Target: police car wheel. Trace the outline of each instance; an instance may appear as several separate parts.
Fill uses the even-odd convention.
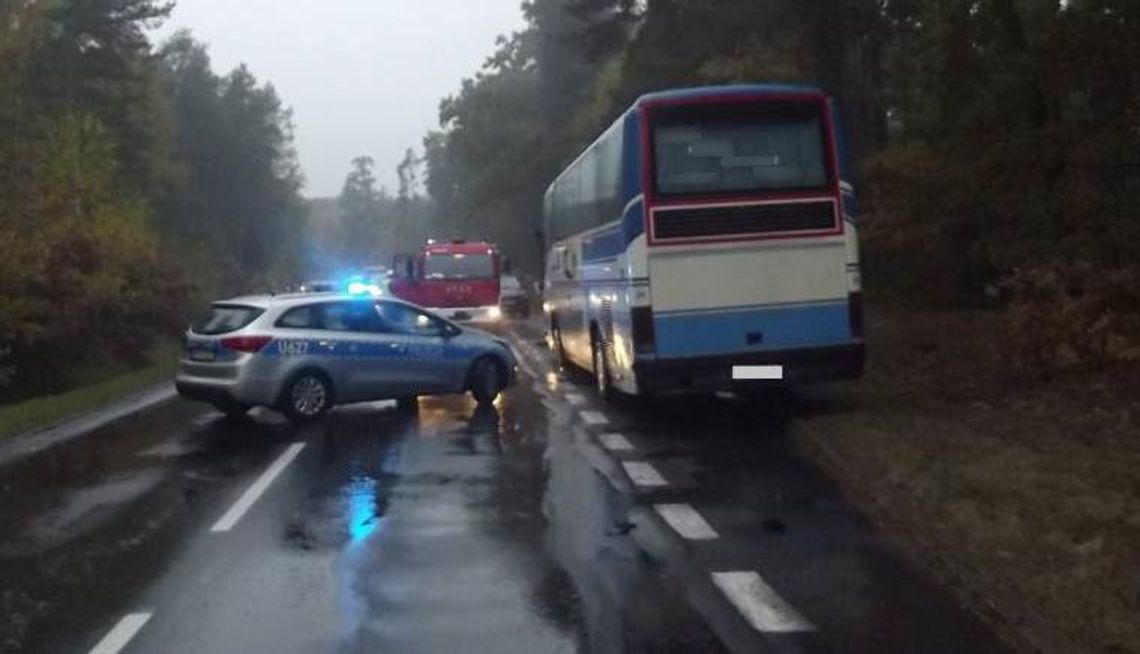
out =
[[[316,372],[303,372],[296,376],[287,387],[283,401],[285,413],[294,420],[313,420],[324,414],[331,407],[333,394],[331,385],[324,376]]]
[[[498,396],[502,388],[498,366],[490,358],[484,358],[477,361],[472,368],[470,379],[470,391],[477,402],[481,405],[491,404]]]

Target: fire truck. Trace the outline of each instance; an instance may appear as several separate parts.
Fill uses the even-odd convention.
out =
[[[393,262],[393,275],[389,290],[397,297],[432,310],[448,319],[469,322],[494,322],[500,320],[500,277],[504,263],[497,247],[491,243],[454,240],[447,242],[429,241],[416,255],[397,255]]]

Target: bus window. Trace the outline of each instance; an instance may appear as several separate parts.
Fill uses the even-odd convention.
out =
[[[819,108],[813,105],[760,108],[753,105],[725,105],[714,104],[695,107],[679,107],[662,110],[654,116],[655,183],[659,195],[681,195],[719,193],[741,193],[758,191],[822,189],[828,183],[828,168]]]

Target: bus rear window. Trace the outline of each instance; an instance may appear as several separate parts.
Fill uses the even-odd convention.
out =
[[[429,280],[458,279],[486,279],[494,277],[494,267],[492,257],[486,254],[464,254],[430,253],[425,257],[424,268],[424,277]]]
[[[240,330],[251,323],[263,313],[263,309],[255,307],[232,305],[216,305],[211,308],[211,314],[200,322],[192,327],[192,331],[197,334],[208,336],[220,335]]]
[[[829,180],[825,143],[818,105],[780,103],[772,105],[740,104],[669,107],[655,111],[653,119],[653,138],[656,192],[660,195],[691,195],[786,190],[808,190],[825,188]]]

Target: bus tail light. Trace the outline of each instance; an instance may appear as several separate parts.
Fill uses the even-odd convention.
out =
[[[863,296],[862,292],[850,292],[848,298],[848,309],[850,329],[853,339],[864,339],[864,317]]]
[[[633,344],[636,353],[653,353],[655,349],[655,333],[653,313],[651,307],[635,307],[631,309]]]

